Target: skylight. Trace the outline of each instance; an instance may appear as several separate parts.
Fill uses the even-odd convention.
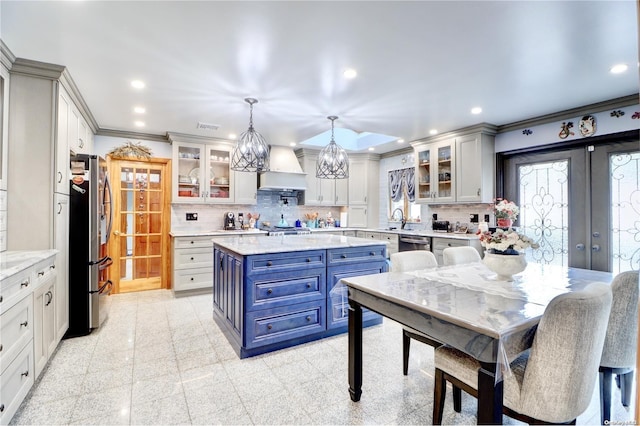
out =
[[[353,151],[359,151],[385,144],[397,140],[397,136],[392,136],[368,132],[364,132],[358,133],[352,130],[343,128],[335,128],[334,132],[334,136],[336,143],[346,150]],[[302,146],[323,147],[327,145],[331,137],[331,131],[329,130],[303,141],[299,143]]]

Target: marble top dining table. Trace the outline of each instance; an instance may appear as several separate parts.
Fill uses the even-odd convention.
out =
[[[610,284],[613,278],[612,273],[551,265],[529,264],[524,272],[514,276],[514,281],[498,281],[496,275],[481,262],[402,273],[393,272],[344,278],[332,291],[331,297],[343,297],[349,301],[349,379],[351,400],[357,401],[361,398],[362,375],[362,307],[367,308],[469,354],[480,362],[479,378],[478,424],[500,424],[502,419],[502,378],[510,373],[509,363],[523,351],[531,346],[537,325],[548,303],[557,295],[582,289],[594,282]]]

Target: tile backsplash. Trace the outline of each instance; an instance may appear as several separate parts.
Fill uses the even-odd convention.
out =
[[[232,211],[238,218],[238,213],[243,213],[247,222],[247,213],[260,213],[259,222],[267,221],[274,225],[278,224],[282,215],[289,226],[295,226],[295,221],[299,219],[304,222],[306,214],[318,213],[318,218],[326,218],[330,212],[334,219],[340,219],[340,211],[346,211],[346,207],[328,206],[324,207],[299,205],[298,193],[290,192],[258,191],[257,205],[221,204],[171,204],[171,230],[177,232],[184,231],[205,232],[223,229],[223,220],[225,212]],[[198,213],[198,221],[186,221],[186,213]]]

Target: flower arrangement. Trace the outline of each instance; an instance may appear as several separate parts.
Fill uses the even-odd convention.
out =
[[[496,254],[516,254],[530,247],[534,249],[540,248],[538,247],[540,246],[524,234],[520,234],[512,229],[505,230],[501,229],[497,229],[494,233],[478,231],[479,239],[482,246]]]
[[[517,219],[519,212],[519,207],[513,202],[506,199],[496,199],[497,202],[493,205],[493,209],[496,219],[509,219],[513,221]]]

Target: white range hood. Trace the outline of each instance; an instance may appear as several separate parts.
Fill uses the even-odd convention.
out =
[[[270,148],[270,171],[259,174],[259,190],[274,190],[278,191],[293,190],[306,190],[306,173],[303,172],[296,156],[292,149],[284,146],[276,146],[272,145]]]

